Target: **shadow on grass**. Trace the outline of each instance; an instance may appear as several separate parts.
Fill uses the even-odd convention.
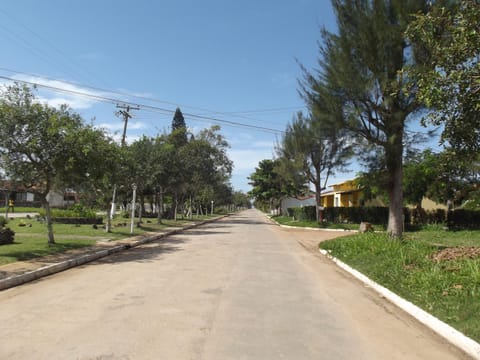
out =
[[[57,243],[49,245],[47,243],[44,248],[34,249],[16,250],[10,251],[0,252],[0,257],[6,257],[14,259],[17,259],[17,261],[25,261],[41,257],[52,255],[56,255],[61,254],[67,251],[72,250],[88,247],[94,244],[82,244],[70,242],[68,243]],[[9,247],[17,245],[22,245],[22,242],[15,242],[12,244],[2,245],[2,249],[4,246],[6,251]]]

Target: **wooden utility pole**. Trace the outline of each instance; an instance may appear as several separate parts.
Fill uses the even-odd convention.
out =
[[[130,110],[140,110],[139,106],[132,107],[129,105],[121,105],[117,104],[117,108],[121,109],[123,110],[119,110],[116,114],[117,115],[123,116],[124,122],[124,127],[123,132],[121,145],[122,147],[125,145],[126,133],[128,121],[128,119],[132,117],[130,114]]]
[[[116,107],[121,110],[117,111],[116,114],[118,116],[122,116],[124,120],[124,127],[122,137],[121,145],[122,149],[125,146],[127,126],[128,122],[128,119],[132,117],[130,114],[130,110],[140,110],[140,107],[138,106],[123,105],[117,104]],[[116,204],[116,184],[114,184],[114,188],[112,197],[112,201],[110,213],[108,217],[108,221],[113,218],[115,214]],[[110,230],[110,224],[107,224],[106,231],[109,232]]]

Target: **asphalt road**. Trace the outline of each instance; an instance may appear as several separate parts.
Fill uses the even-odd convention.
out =
[[[80,267],[20,287],[0,292],[0,359],[331,359],[463,359],[463,354],[346,274],[316,251],[318,241],[336,236],[342,233],[283,229],[272,224],[256,210],[250,210],[222,220]]]

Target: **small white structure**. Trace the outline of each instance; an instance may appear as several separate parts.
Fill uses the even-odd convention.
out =
[[[66,189],[64,193],[57,191],[50,191],[47,195],[47,200],[49,203],[51,207],[61,208],[68,207],[75,204],[77,201],[77,196],[76,192],[70,189]]]

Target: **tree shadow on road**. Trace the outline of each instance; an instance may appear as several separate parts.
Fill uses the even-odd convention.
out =
[[[261,225],[271,226],[276,224],[266,221],[254,220],[247,218],[240,217],[237,217],[233,218],[228,218],[217,223],[215,223],[215,227],[222,227],[223,223],[231,226],[234,225],[250,225],[254,226]]]
[[[187,241],[176,236],[175,234],[149,243],[113,254],[100,259],[94,262],[83,265],[86,266],[108,264],[116,264],[126,262],[136,262],[141,263],[152,262],[161,259],[161,256],[164,255],[184,250],[183,246]]]

